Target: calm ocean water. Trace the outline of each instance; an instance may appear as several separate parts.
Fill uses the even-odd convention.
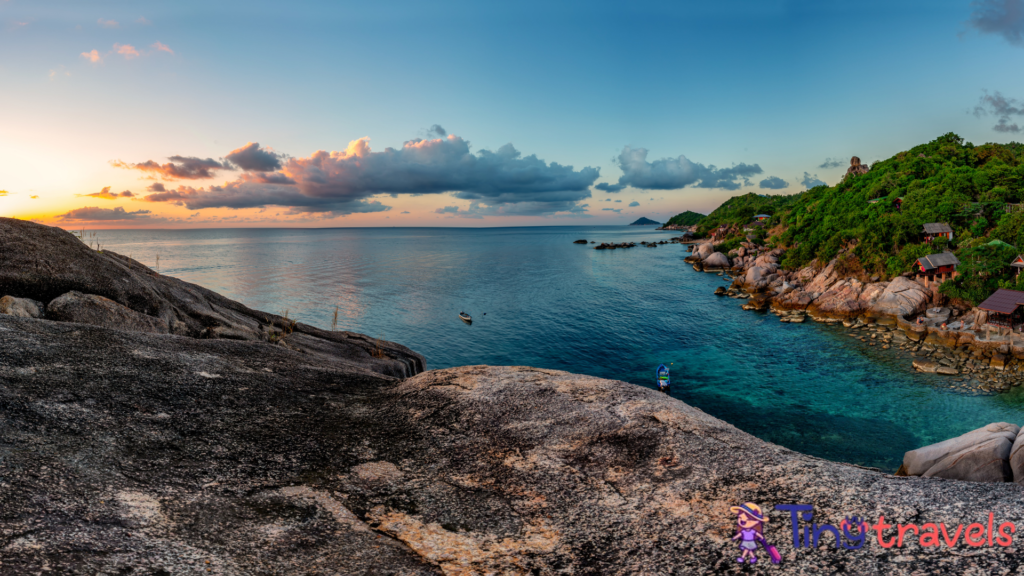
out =
[[[682,261],[686,252],[678,245],[604,252],[571,243],[577,239],[613,242],[668,239],[672,234],[645,228],[620,226],[474,229],[293,229],[122,231],[95,232],[103,247],[135,258],[162,273],[196,283],[256,308],[282,314],[328,330],[337,306],[340,328],[399,342],[425,355],[429,369],[472,364],[525,365],[578,372],[653,387],[657,364],[671,365],[674,396],[761,438],[807,454],[895,471],[906,450],[949,438],[996,420],[1024,424],[1024,396],[1019,388],[999,396],[971,397],[943,390],[941,376],[915,374],[908,359],[852,340],[840,326],[782,324],[773,316],[740,310],[741,301],[713,296],[712,290],[725,282],[717,275],[696,273]],[[456,315],[463,310],[473,315],[474,323],[467,327]]]

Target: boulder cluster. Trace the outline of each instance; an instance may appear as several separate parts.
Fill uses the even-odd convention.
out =
[[[424,371],[423,357],[401,345],[345,331],[325,331],[276,314],[254,310],[202,287],[160,274],[132,259],[113,252],[93,250],[69,232],[16,219],[0,218],[0,313],[16,317],[83,324],[139,333],[171,335],[200,339],[220,339],[269,343],[313,355],[322,354],[347,356],[352,362],[391,376],[406,377]]]
[[[844,177],[854,177],[859,175],[866,174],[870,171],[870,167],[866,164],[862,164],[860,158],[856,156],[851,157],[851,164]]]
[[[1002,422],[990,424],[957,437],[907,452],[897,475],[944,478],[977,482],[1014,482],[1024,485],[1024,436],[1019,425]]]
[[[732,284],[715,289],[715,294],[744,300],[743,309],[761,311],[772,310],[784,322],[803,322],[806,315],[820,322],[842,323],[851,328],[851,336],[885,349],[894,348],[909,354],[917,371],[953,376],[946,387],[971,394],[999,393],[1021,384],[1024,373],[1024,341],[1002,331],[991,332],[986,312],[978,309],[960,310],[933,305],[942,299],[935,285],[927,287],[907,276],[900,276],[886,282],[878,277],[844,276],[838,258],[823,266],[816,262],[797,271],[782,270],[778,263],[785,251],[746,243],[726,256],[717,250],[711,241],[691,247],[693,253],[685,259],[699,271],[719,271]]]

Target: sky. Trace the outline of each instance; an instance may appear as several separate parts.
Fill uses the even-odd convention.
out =
[[[644,215],[659,222],[687,209],[707,213],[732,196],[745,193],[790,194],[840,179],[853,155],[871,163],[953,131],[974,143],[1020,141],[1024,117],[1024,0],[816,1],[743,0],[651,2],[537,2],[401,1],[349,2],[0,0],[0,214],[74,229],[133,228],[400,226],[505,226],[626,224]]]

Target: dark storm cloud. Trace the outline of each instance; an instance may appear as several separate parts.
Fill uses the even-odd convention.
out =
[[[1011,117],[1024,115],[1024,104],[1013,98],[1007,98],[997,91],[991,95],[984,91],[984,92],[974,110],[974,115],[979,118],[990,114],[998,118],[997,124],[992,127],[994,131],[1006,133],[1016,133],[1022,130],[1016,123],[1011,121]]]
[[[718,168],[713,165],[705,165],[692,162],[683,156],[661,159],[651,162],[647,161],[648,150],[626,146],[617,158],[618,164],[623,173],[615,186],[620,190],[626,186],[642,189],[650,189],[665,190],[678,189],[691,185],[701,188],[720,188],[734,191],[744,185],[751,185],[750,177],[763,173],[762,169],[756,164],[751,165],[743,163],[727,168]],[[603,189],[600,185],[595,188]]]
[[[774,176],[770,176],[759,182],[759,187],[763,189],[772,189],[774,190],[787,188],[789,185],[789,183],[782,179]]]
[[[1024,0],[976,0],[971,3],[973,10],[967,24],[971,27],[983,34],[995,34],[1001,36],[1010,43],[1017,46],[1024,46]]]
[[[276,153],[260,147],[258,143],[250,142],[244,146],[234,150],[225,156],[225,160],[245,171],[260,172],[268,172],[276,170],[280,168],[282,155]]]
[[[288,157],[277,172],[242,174],[235,182],[198,190],[182,187],[172,193],[157,193],[145,197],[150,202],[181,202],[191,210],[216,207],[239,208],[286,206],[303,211],[330,211],[336,214],[386,210],[390,208],[368,198],[378,194],[411,195],[450,193],[457,198],[475,201],[482,213],[505,214],[576,212],[580,201],[590,197],[590,187],[600,174],[597,168],[586,167],[579,170],[553,162],[548,163],[532,155],[523,157],[510,143],[495,151],[483,150],[475,154],[470,152],[468,141],[454,135],[442,139],[408,141],[400,149],[388,148],[380,152],[371,151],[367,138],[354,141],[342,152],[318,151],[305,158]]]
[[[823,180],[818,179],[816,174],[813,176],[806,172],[803,172],[803,179],[800,183],[808,189],[818,186],[827,185]]]
[[[96,207],[85,207],[73,210],[56,217],[60,220],[82,222],[82,221],[103,222],[132,221],[145,221],[149,222],[158,221],[162,221],[165,219],[153,216],[150,210],[125,211],[123,207],[118,207],[111,209]]]
[[[213,178],[218,170],[231,169],[231,167],[211,158],[203,159],[195,157],[176,156],[168,157],[169,163],[161,164],[151,160],[139,163],[126,163],[119,160],[110,162],[113,166],[121,168],[138,170],[155,177],[159,177],[165,180],[194,179],[204,179]]]

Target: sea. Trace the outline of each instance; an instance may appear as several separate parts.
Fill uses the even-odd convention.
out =
[[[821,458],[895,471],[906,451],[958,435],[992,422],[1024,423],[1024,386],[999,395],[973,396],[949,389],[948,377],[915,373],[909,356],[852,339],[841,325],[780,323],[775,315],[740,310],[743,301],[713,295],[714,288],[728,284],[722,276],[695,272],[682,259],[688,254],[680,244],[600,251],[573,241],[631,242],[668,240],[675,233],[637,226],[582,227],[127,230],[86,231],[86,240],[133,258],[165,274],[204,286],[253,308],[281,314],[329,330],[337,312],[337,328],[398,342],[426,356],[428,370],[466,365],[525,365],[592,375],[656,389],[656,368],[663,363],[671,369],[671,395],[766,441]],[[458,319],[462,311],[473,315],[471,326]]]

